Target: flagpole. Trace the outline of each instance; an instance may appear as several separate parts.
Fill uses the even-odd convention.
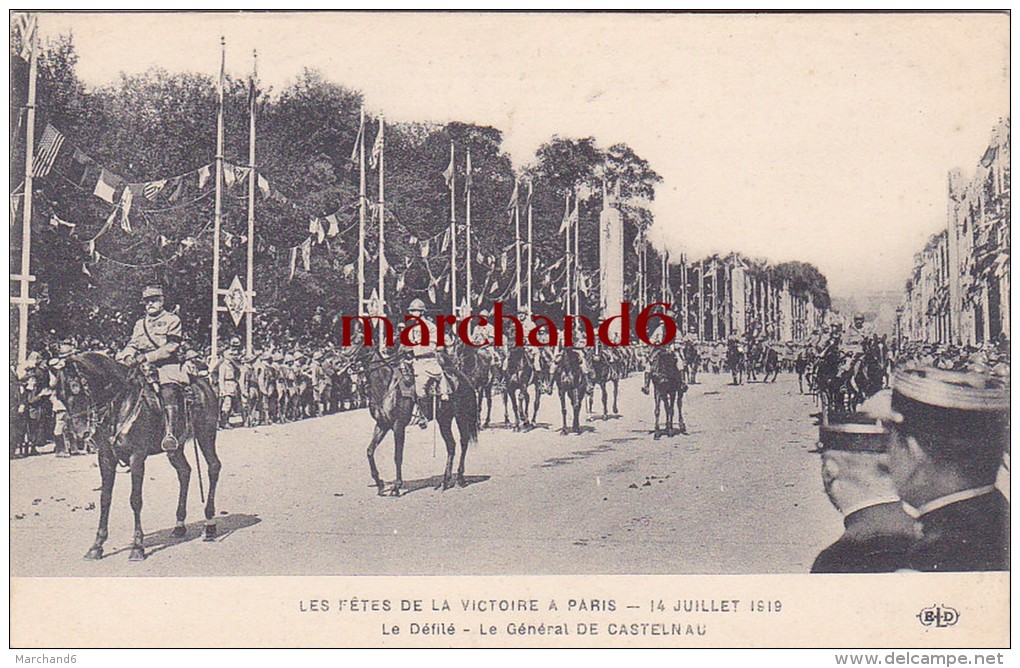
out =
[[[357,308],[359,316],[365,315],[365,247],[366,225],[367,194],[365,160],[365,115],[363,104],[360,111],[359,140],[359,225],[357,270],[358,274],[358,304]]]
[[[579,295],[578,290],[580,278],[579,236],[579,229],[580,209],[579,211],[580,199],[579,194],[575,192],[575,210],[577,215],[573,216],[574,232],[574,267],[573,282],[574,304],[574,314],[580,314],[579,301]]]
[[[379,241],[378,282],[380,316],[386,314],[385,289],[385,246],[384,225],[385,215],[384,176],[384,156],[385,152],[384,131],[385,122],[383,117],[380,113],[379,122],[380,152],[379,157],[379,189],[378,212],[379,219],[378,223]],[[381,348],[383,344],[383,337],[379,336]]]
[[[450,149],[450,163],[451,167],[450,184],[450,227],[451,249],[450,265],[451,267],[451,290],[452,314],[458,314],[457,301],[457,274],[456,270],[457,246],[456,241],[457,237],[456,226],[455,199],[455,151],[453,142],[451,140]]]
[[[533,189],[533,182],[529,179],[528,198],[528,203],[527,244],[527,305],[529,314],[532,310],[533,284],[533,209],[532,205]]]
[[[473,307],[472,290],[472,266],[473,260],[471,238],[471,192],[472,182],[471,169],[470,148],[467,154],[466,177],[465,181],[466,201],[466,296],[468,311],[468,316]]]
[[[516,264],[515,268],[516,284],[515,290],[516,294],[516,308],[519,313],[522,307],[521,280],[521,246],[520,223],[520,212],[519,201],[515,197],[514,206],[515,232],[515,250]],[[515,194],[518,193],[518,183],[515,176]]]
[[[564,255],[565,261],[564,314],[570,314],[571,310],[570,295],[571,275],[570,230],[571,226],[570,221],[570,192],[568,191],[566,195],[565,214],[567,220],[564,226],[565,240],[565,251]]]
[[[697,329],[699,341],[705,341],[704,320],[704,315],[705,311],[704,304],[704,258],[699,262],[698,279],[698,302],[697,325]]]
[[[254,279],[253,269],[254,255],[255,192],[256,184],[256,151],[255,147],[256,117],[256,86],[255,82],[257,77],[257,51],[253,50],[253,63],[252,78],[250,86],[250,114],[249,162],[248,217],[247,270],[247,296],[248,302],[246,312],[246,354],[253,355]]]
[[[681,289],[681,305],[682,309],[681,313],[683,332],[685,338],[689,333],[689,316],[688,311],[689,305],[687,260],[686,253],[682,253],[680,261]]]
[[[212,311],[211,332],[211,357],[210,364],[215,364],[218,359],[218,320],[220,288],[219,281],[220,233],[222,221],[222,198],[221,187],[223,172],[223,135],[224,131],[223,106],[225,66],[225,38],[221,36],[221,68],[218,83],[218,96],[216,162],[215,205],[213,241]]]
[[[24,185],[24,197],[21,256],[21,272],[17,279],[20,284],[19,296],[14,300],[19,306],[18,361],[19,366],[27,360],[28,326],[29,306],[35,301],[30,298],[29,287],[34,278],[30,275],[31,255],[31,225],[33,190],[35,109],[38,51],[38,22],[31,34],[32,41],[29,62],[30,66],[27,105],[26,151]],[[36,22],[38,17],[33,17]]]

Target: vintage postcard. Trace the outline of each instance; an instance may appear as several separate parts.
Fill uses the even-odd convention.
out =
[[[1010,644],[1010,34],[1009,13],[12,12],[10,16],[10,645],[23,663],[63,657],[58,648],[421,647],[854,648],[859,663],[936,663],[945,648],[961,648],[969,663],[995,663]]]

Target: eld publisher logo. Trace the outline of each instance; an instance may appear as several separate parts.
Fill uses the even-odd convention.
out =
[[[935,605],[922,609],[922,611],[916,615],[922,625],[928,627],[942,628],[955,625],[959,619],[959,613],[954,609],[943,604],[944,605]]]

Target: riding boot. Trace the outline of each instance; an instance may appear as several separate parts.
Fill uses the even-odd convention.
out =
[[[55,453],[57,457],[63,458],[70,457],[70,453],[67,448],[66,441],[62,435],[54,435],[55,447]]]
[[[172,405],[166,405],[164,408],[166,429],[165,430],[165,435],[161,443],[162,450],[166,452],[175,451],[179,446],[178,440],[174,433],[173,427],[176,421],[176,413],[179,407]]]

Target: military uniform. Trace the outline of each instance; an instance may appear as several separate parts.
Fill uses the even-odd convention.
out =
[[[1009,440],[1009,386],[1001,379],[993,375],[915,367],[900,369],[894,376],[891,390],[884,390],[873,397],[862,407],[888,424],[892,432],[889,469],[908,511],[919,520],[921,536],[906,556],[905,569],[940,572],[1009,570],[1009,510],[1005,498],[996,490],[996,476]]]
[[[164,451],[176,450],[185,430],[182,388],[190,383],[189,375],[182,371],[178,354],[183,337],[183,330],[180,317],[162,308],[163,292],[157,285],[144,288],[142,296],[147,303],[147,314],[136,322],[129,343],[115,358],[120,362],[146,364],[156,369],[161,399],[165,415],[166,432],[161,445]],[[148,313],[148,303],[153,303],[158,312]]]
[[[965,490],[930,502],[918,510],[922,538],[910,551],[906,559],[907,568],[927,572],[989,571],[1008,571],[1010,562],[1009,553],[1009,504],[992,484],[982,487]]]
[[[823,458],[823,480],[831,501],[844,515],[844,534],[834,543],[819,553],[811,568],[811,573],[869,573],[894,572],[903,568],[910,548],[918,537],[918,529],[896,496],[891,479],[878,461],[858,460],[861,471],[841,482],[842,493],[835,493],[836,481],[840,476],[840,463],[835,464],[836,474],[827,478],[828,464]],[[814,451],[822,454],[838,452],[849,453],[848,457],[865,458],[884,456],[888,446],[888,432],[874,420],[862,415],[853,415],[842,423],[833,424],[825,423],[820,427],[819,448]],[[861,479],[869,469],[880,477],[865,484]],[[847,486],[856,486],[853,501],[848,500]],[[842,460],[842,466],[854,466],[854,461]],[[839,507],[851,503],[851,507]]]

